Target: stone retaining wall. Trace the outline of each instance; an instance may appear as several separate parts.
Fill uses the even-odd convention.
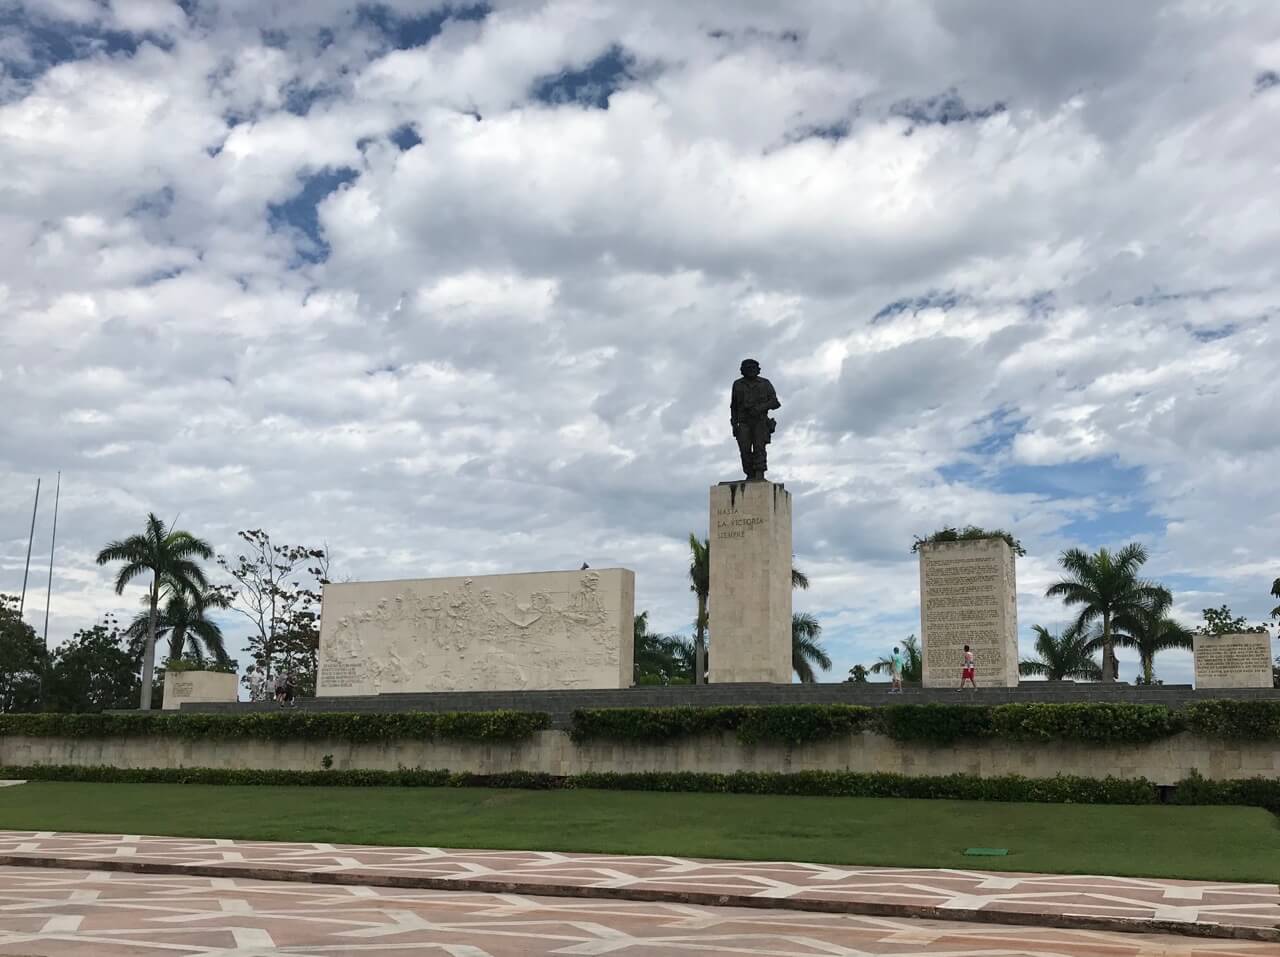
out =
[[[1024,744],[997,740],[938,747],[900,743],[872,732],[794,748],[775,744],[741,745],[732,733],[694,737],[662,745],[625,744],[601,741],[576,746],[562,730],[539,732],[526,741],[512,744],[406,740],[356,744],[340,741],[190,741],[168,737],[96,738],[0,737],[0,764],[8,766],[44,765],[110,766],[134,768],[177,767],[319,770],[326,755],[332,755],[334,769],[395,770],[400,767],[461,771],[488,774],[518,770],[570,775],[586,772],[696,772],[844,770],[863,772],[891,772],[917,776],[963,773],[987,777],[1012,774],[1043,778],[1061,774],[1089,777],[1144,777],[1158,784],[1173,784],[1194,770],[1209,779],[1280,777],[1280,742],[1215,742],[1183,733],[1153,744],[1098,747],[1066,743]]]

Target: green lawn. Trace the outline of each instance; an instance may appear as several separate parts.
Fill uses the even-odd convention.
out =
[[[278,840],[656,854],[717,858],[794,860],[842,864],[918,866],[1280,882],[1280,818],[1258,808],[1023,804],[951,801],[591,791],[549,791],[430,788],[362,788],[36,783],[0,789],[0,829],[77,831]],[[975,846],[1009,848],[1008,857],[964,857],[963,849]]]

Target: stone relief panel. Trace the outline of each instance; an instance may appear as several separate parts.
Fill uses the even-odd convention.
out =
[[[629,569],[595,569],[570,572],[540,572],[510,575],[326,585],[323,595],[318,696],[457,690],[501,690],[627,687],[632,682],[634,575]]]

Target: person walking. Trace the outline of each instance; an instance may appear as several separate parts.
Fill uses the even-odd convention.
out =
[[[892,682],[889,694],[897,693],[901,694],[903,690],[903,677],[904,663],[900,650],[898,646],[894,646],[891,658],[891,676]]]
[[[975,691],[977,690],[975,676],[975,657],[968,644],[964,645],[962,672],[962,676],[960,686],[956,689],[958,693],[963,690],[966,680]]]

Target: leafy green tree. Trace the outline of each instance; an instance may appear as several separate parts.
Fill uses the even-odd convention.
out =
[[[846,680],[846,683],[867,683],[868,679],[869,671],[865,665],[857,664],[849,669],[849,676]]]
[[[1035,647],[1038,657],[1022,660],[1019,664],[1019,674],[1026,676],[1040,676],[1052,681],[1069,680],[1100,680],[1102,668],[1092,656],[1100,643],[1099,639],[1070,628],[1057,636],[1038,624],[1032,628],[1036,634]]]
[[[24,622],[18,612],[19,600],[17,596],[0,594],[0,712],[7,713],[36,711],[40,707],[41,676],[45,667],[46,657],[44,646],[32,627]]]
[[[174,593],[169,595],[157,619],[156,628],[157,640],[168,637],[169,642],[166,660],[189,660],[199,666],[207,660],[224,668],[229,662],[220,626],[207,615],[212,609],[227,608],[228,602],[223,591],[215,588],[193,595]],[[149,614],[144,611],[135,618],[126,631],[126,635],[131,639],[145,638],[149,627]]]
[[[1084,633],[1093,622],[1101,623],[1102,681],[1111,682],[1116,679],[1114,654],[1113,623],[1117,615],[1135,611],[1169,593],[1160,586],[1138,577],[1138,571],[1148,558],[1146,548],[1134,542],[1113,553],[1104,547],[1092,555],[1080,549],[1068,549],[1061,554],[1059,561],[1068,576],[1049,587],[1045,597],[1059,597],[1067,606],[1081,606],[1073,629]]]
[[[98,712],[110,709],[129,709],[137,699],[140,689],[137,659],[125,647],[124,637],[113,616],[107,616],[91,628],[78,631],[53,653],[46,683],[46,709],[61,712]]]
[[[691,557],[689,570],[690,588],[696,599],[694,684],[704,684],[706,680],[706,640],[708,624],[708,605],[710,585],[710,544],[708,538],[700,539],[692,532],[689,538]]]
[[[1019,558],[1027,553],[1021,543],[1010,533],[1002,529],[987,529],[972,525],[960,529],[948,526],[924,537],[916,536],[911,550],[914,555],[923,545],[946,542],[970,541],[997,538],[1003,539]]]
[[[904,663],[902,676],[904,684],[922,684],[923,667],[921,651],[918,638],[913,634],[905,639],[901,645]],[[870,667],[869,672],[873,674],[892,674],[892,655],[888,654],[880,658]]]
[[[230,607],[249,620],[253,628],[246,644],[257,668],[269,687],[273,673],[292,669],[299,695],[314,695],[318,655],[321,599],[320,589],[329,581],[329,557],[326,549],[300,545],[275,544],[269,533],[260,528],[237,532],[246,549],[233,560],[220,556],[217,563],[235,580],[235,586],[222,586],[222,592]]]
[[[162,596],[181,594],[196,596],[204,594],[209,589],[209,583],[197,559],[211,559],[213,551],[209,544],[185,531],[168,528],[155,514],[150,513],[143,532],[108,544],[99,553],[96,560],[99,565],[121,563],[115,582],[116,594],[122,594],[128,583],[150,573],[151,579],[146,599],[148,619],[140,691],[140,707],[147,711],[151,706],[157,628],[160,616],[159,606]]]
[[[1193,632],[1168,615],[1173,598],[1166,593],[1147,605],[1119,614],[1114,621],[1115,631],[1115,644],[1139,651],[1143,684],[1152,685],[1154,678],[1153,659],[1159,651],[1176,648],[1189,649],[1193,647]]]
[[[1196,633],[1203,635],[1216,635],[1255,633],[1266,632],[1266,627],[1261,624],[1250,626],[1244,616],[1234,616],[1229,607],[1225,604],[1217,608],[1202,609],[1203,622],[1196,628]]]

